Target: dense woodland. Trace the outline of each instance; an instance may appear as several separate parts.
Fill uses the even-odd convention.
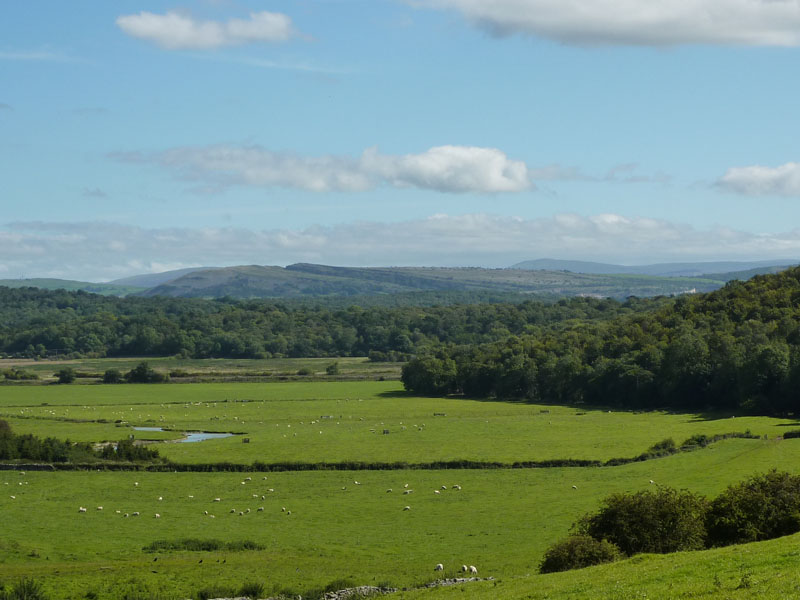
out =
[[[405,296],[412,306],[351,305],[345,308],[328,306],[324,300],[316,304],[253,300],[204,300],[164,298],[114,298],[81,292],[49,291],[32,288],[11,289],[0,287],[0,353],[18,357],[63,355],[78,357],[179,355],[196,358],[245,358],[369,356],[376,360],[402,359],[440,344],[476,344],[506,339],[510,335],[534,334],[568,320],[602,320],[645,309],[660,301],[631,299],[624,303],[611,300],[576,298],[549,303],[540,301],[416,306],[417,296]],[[426,299],[453,300],[445,294]],[[466,298],[461,292],[454,298]]]
[[[478,397],[522,398],[546,402],[567,403],[583,402],[625,408],[654,408],[743,410],[763,414],[800,413],[800,269],[795,268],[776,275],[758,276],[746,282],[730,282],[722,289],[708,294],[682,296],[656,309],[606,320],[567,321],[562,327],[532,335],[514,335],[493,343],[473,345],[446,344],[409,362],[403,369],[403,381],[407,389],[425,394],[463,394]]]

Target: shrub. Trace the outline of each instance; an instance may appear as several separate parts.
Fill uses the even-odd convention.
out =
[[[263,583],[257,582],[248,582],[241,586],[238,592],[238,596],[250,598],[254,600],[262,597],[265,588]]]
[[[800,430],[792,430],[785,432],[782,437],[785,439],[800,438]]]
[[[302,367],[297,371],[297,375],[302,376],[308,376],[313,374],[313,372],[310,368],[306,367]]]
[[[58,379],[58,384],[69,384],[74,382],[77,376],[75,370],[70,367],[65,367],[57,372],[56,375]]]
[[[0,600],[47,600],[47,596],[44,593],[39,582],[31,578],[22,578],[14,587],[9,590],[4,590],[0,589]]]
[[[340,371],[339,372],[339,367],[338,362],[334,362],[326,366],[326,374],[329,375],[338,375]]]
[[[800,532],[800,476],[773,470],[765,474],[754,476],[743,482],[730,486],[711,503],[706,522],[709,545],[718,546],[764,540]]]
[[[699,549],[705,547],[705,519],[708,503],[705,498],[685,490],[680,491],[666,487],[660,487],[654,491],[644,491],[633,494],[625,493],[613,494],[605,499],[599,512],[584,516],[576,526],[578,533],[588,535],[598,540],[607,540],[613,543],[628,555],[644,552],[661,553]]]
[[[149,366],[148,363],[143,361],[125,375],[125,379],[130,383],[158,383],[168,381],[168,375],[156,371]]]
[[[617,560],[623,556],[619,548],[607,540],[597,540],[587,535],[573,535],[554,544],[547,550],[541,563],[539,569],[541,573],[550,573],[582,568]]]
[[[112,384],[121,383],[123,380],[123,375],[117,368],[111,368],[106,370],[103,376],[103,383]]]

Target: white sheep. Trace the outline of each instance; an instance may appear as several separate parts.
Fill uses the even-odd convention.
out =
[[[572,489],[578,489],[576,485],[572,485]]]
[[[410,510],[410,506],[406,506],[402,509],[405,511],[409,511]]]
[[[214,498],[213,501],[216,502],[221,502],[221,498]]]
[[[466,573],[468,570],[468,569],[467,565],[462,565],[461,570],[461,571]]]
[[[263,506],[259,507],[258,507],[257,511],[259,512],[263,512],[265,510]]]
[[[439,563],[435,566],[434,570],[437,571],[443,571],[444,569],[443,564],[441,563]]]
[[[470,565],[469,568],[469,570],[470,574],[475,575],[477,575],[478,571],[476,567],[474,565]]]
[[[97,506],[96,509],[97,511],[101,511],[103,510],[103,506]]]
[[[235,514],[236,513],[236,509],[234,508],[233,507],[230,511],[231,514]]]
[[[392,493],[393,490],[390,488],[385,491],[388,493]]]
[[[133,516],[137,517],[141,515],[140,514],[137,510],[136,512],[133,512],[132,515]]]
[[[155,513],[154,518],[159,518],[162,516],[159,513]]]
[[[79,506],[79,513],[85,513],[87,512],[87,508],[81,506],[80,508]],[[13,499],[13,496],[12,497]]]
[[[434,490],[435,495],[436,494],[440,494],[440,491],[438,490]]]

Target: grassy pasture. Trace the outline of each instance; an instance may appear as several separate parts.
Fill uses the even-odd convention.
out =
[[[235,359],[185,359],[173,357],[148,357],[144,358],[87,358],[59,360],[55,359],[40,360],[32,359],[0,359],[0,368],[20,368],[37,374],[41,380],[49,382],[56,380],[55,373],[66,366],[80,372],[93,373],[101,376],[108,369],[115,368],[124,373],[132,369],[145,359],[154,369],[167,373],[172,370],[182,370],[202,378],[265,377],[277,378],[295,377],[300,369],[309,369],[312,373],[311,377],[326,377],[326,367],[336,362],[340,373],[335,378],[399,379],[402,363],[382,362],[370,362],[366,357],[314,358]],[[96,381],[92,379],[77,379],[76,384]]]
[[[7,418],[16,432],[86,441],[119,440],[132,431],[113,422],[120,418],[130,424],[246,433],[252,443],[243,445],[240,438],[158,446],[162,454],[180,462],[327,461],[354,460],[424,462],[453,459],[503,461],[634,456],[667,436],[679,443],[691,435],[749,430],[770,439],[731,439],[697,451],[620,467],[536,469],[341,471],[256,473],[34,472],[0,471],[0,584],[28,574],[43,581],[52,600],[83,597],[90,591],[102,599],[122,598],[126,591],[145,589],[166,598],[187,598],[199,588],[262,581],[270,594],[287,588],[303,594],[337,580],[411,587],[435,578],[432,565],[443,562],[449,576],[463,563],[477,565],[482,576],[494,576],[498,583],[464,585],[468,597],[593,598],[749,597],[734,589],[743,569],[755,569],[772,592],[796,589],[797,578],[782,577],[765,556],[775,554],[775,564],[789,564],[798,554],[784,540],[738,548],[668,557],[641,557],[599,569],[544,576],[535,573],[544,550],[610,493],[649,488],[649,480],[714,496],[732,482],[773,467],[800,472],[800,441],[776,439],[796,421],[719,415],[611,412],[599,409],[412,397],[402,392],[397,382],[295,382],[262,384],[111,385],[81,386],[9,386],[0,388],[0,418]],[[144,553],[141,548],[157,540],[189,538],[259,542],[264,551]],[[404,594],[400,597],[466,594],[460,587]],[[178,434],[136,432],[137,437],[175,438]],[[406,482],[414,492],[403,496]]]
[[[103,598],[119,598],[125,585],[140,585],[181,598],[204,585],[223,582],[235,586],[253,579],[302,592],[344,578],[359,584],[385,582],[408,587],[433,578],[433,565],[442,561],[451,575],[461,563],[477,564],[483,576],[495,576],[511,587],[544,582],[555,592],[576,576],[537,576],[534,571],[546,547],[565,534],[576,517],[595,508],[608,493],[647,488],[650,480],[715,496],[728,483],[773,466],[795,472],[800,464],[800,441],[726,440],[704,450],[621,467],[520,470],[484,470],[280,473],[254,476],[243,485],[243,474],[67,472],[0,472],[0,511],[4,522],[0,556],[0,571],[7,580],[26,573],[42,579],[53,598],[75,598],[92,589]],[[256,541],[267,550],[229,553],[143,553],[142,548],[155,540],[189,538]],[[414,492],[403,496],[406,482]],[[88,507],[88,513],[79,514],[78,506]],[[142,516],[124,518],[136,510]],[[451,488],[435,494],[442,484]]]
[[[132,433],[139,439],[174,439],[180,437],[175,431],[193,430],[242,433],[252,441],[244,445],[240,436],[194,444],[170,444],[159,446],[160,454],[179,462],[195,463],[228,461],[238,463],[294,461],[307,462],[365,461],[370,462],[470,460],[506,462],[572,458],[601,460],[638,455],[656,442],[670,436],[678,443],[695,434],[716,434],[747,430],[774,438],[796,424],[795,420],[707,415],[620,412],[597,409],[452,399],[414,397],[404,393],[398,382],[300,382],[260,384],[116,385],[81,386],[12,386],[0,389],[0,418],[7,418],[17,432],[96,442],[121,439]],[[163,426],[175,432],[134,432],[126,425]],[[71,422],[58,419],[86,420],[92,422]]]

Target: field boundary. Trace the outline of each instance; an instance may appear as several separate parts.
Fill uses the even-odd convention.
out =
[[[517,461],[510,463],[503,462],[462,460],[425,462],[421,463],[344,461],[340,462],[287,462],[265,463],[259,461],[249,464],[224,462],[212,463],[178,463],[170,462],[156,463],[113,462],[79,463],[0,463],[0,470],[63,471],[134,471],[157,472],[270,472],[331,471],[380,471],[403,470],[471,470],[566,468],[590,468],[613,467],[665,457],[680,453],[695,451],[725,439],[761,439],[761,437],[749,432],[733,432],[711,436],[696,436],[682,446],[648,451],[634,457],[614,458],[604,461],[588,459],[552,459],[540,461]]]

